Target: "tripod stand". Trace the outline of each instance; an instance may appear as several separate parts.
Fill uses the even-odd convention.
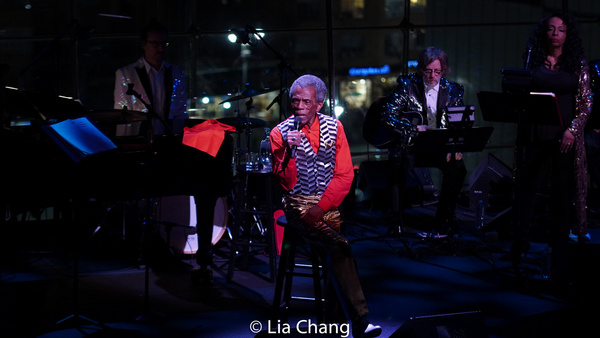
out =
[[[76,323],[84,323],[96,325],[101,327],[104,326],[97,321],[80,314],[79,309],[79,267],[80,251],[77,239],[78,239],[79,229],[78,225],[79,221],[78,212],[80,206],[77,199],[72,198],[70,202],[71,210],[71,233],[73,237],[71,240],[73,244],[72,248],[73,262],[73,271],[72,277],[73,281],[72,294],[73,301],[72,308],[73,313],[55,323],[58,325],[63,325],[70,321],[76,321]]]

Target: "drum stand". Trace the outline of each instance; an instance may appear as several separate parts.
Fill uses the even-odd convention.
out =
[[[240,162],[236,162],[237,173],[234,182],[234,215],[233,228],[231,232],[231,239],[230,254],[227,273],[228,281],[232,280],[237,258],[243,258],[242,267],[246,267],[248,258],[252,253],[254,249],[265,247],[269,255],[269,265],[270,273],[269,280],[274,283],[276,271],[276,248],[273,217],[272,196],[272,179],[271,172],[262,172],[253,170],[240,166]],[[252,196],[253,201],[249,201],[250,197],[249,191],[249,181],[252,179],[266,179],[266,184],[264,186],[266,190],[266,194],[264,203],[260,203]],[[257,229],[261,236],[266,238],[267,243],[256,243],[253,239],[253,231]],[[245,134],[247,138],[246,151],[249,152],[250,134],[251,136],[250,123],[245,123]],[[252,97],[246,103],[248,113],[248,117],[252,106]],[[239,154],[241,146],[238,138],[238,149],[235,154]],[[239,156],[235,158],[239,161]]]
[[[228,281],[232,280],[237,258],[242,258],[243,267],[246,267],[248,258],[252,253],[256,249],[266,248],[269,256],[269,281],[274,282],[276,273],[276,246],[273,217],[272,196],[272,173],[245,172],[244,184],[238,184],[236,191],[238,194],[235,203],[234,219],[227,275]],[[248,200],[249,195],[247,190],[250,177],[260,180],[266,180],[265,188],[266,194],[264,203],[259,203],[256,199],[250,204]],[[261,237],[266,239],[266,243],[258,243],[253,241],[253,232],[257,230]]]

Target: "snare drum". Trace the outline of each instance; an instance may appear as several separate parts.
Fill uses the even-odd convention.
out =
[[[193,196],[181,195],[177,196],[161,197],[155,204],[155,220],[158,225],[158,230],[162,238],[170,247],[178,252],[186,254],[195,254],[198,249],[198,241],[196,228],[197,222],[195,200]],[[228,220],[228,207],[226,197],[219,197],[216,202],[213,219],[213,230],[211,243],[215,245],[225,233]]]

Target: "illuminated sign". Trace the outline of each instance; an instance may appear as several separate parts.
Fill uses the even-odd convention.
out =
[[[374,67],[362,68],[350,68],[349,71],[349,75],[352,76],[362,76],[375,75],[388,74],[390,73],[390,69],[389,65],[385,65],[379,68]]]
[[[359,68],[349,68],[349,76],[360,76],[377,75],[390,74],[390,66],[387,64],[379,68],[375,67]],[[419,61],[413,60],[408,60],[408,67],[410,68],[417,67]]]

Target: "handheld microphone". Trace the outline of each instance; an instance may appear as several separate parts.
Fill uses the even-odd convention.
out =
[[[301,127],[301,123],[302,119],[300,116],[296,116],[294,119],[294,130],[295,130],[299,131]],[[292,158],[295,157],[296,153],[296,145],[293,145],[291,148],[291,156]]]

